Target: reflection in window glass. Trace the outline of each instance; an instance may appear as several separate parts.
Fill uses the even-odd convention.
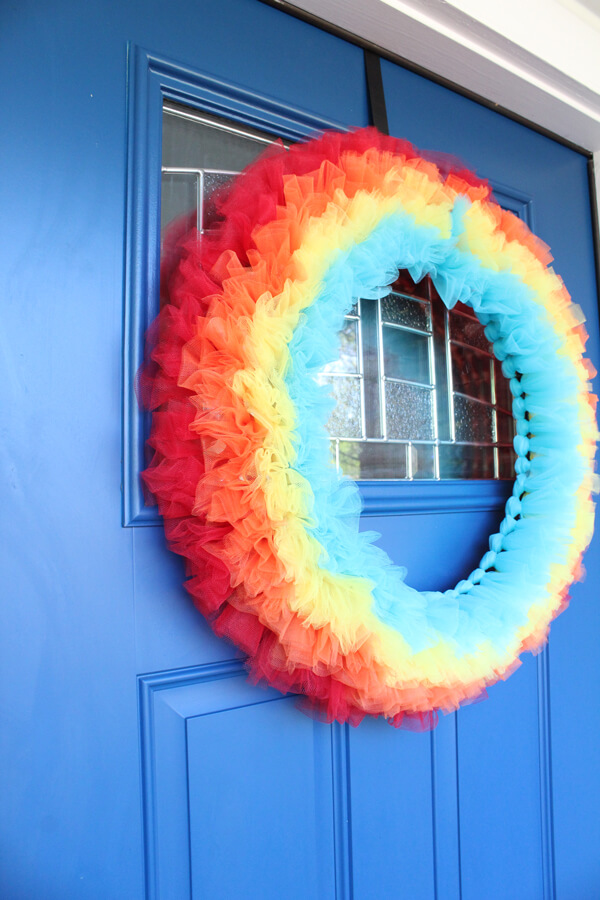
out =
[[[325,366],[323,370],[324,373],[342,373],[353,374],[359,372],[358,337],[358,320],[353,318],[347,317],[343,328],[339,335],[339,356],[337,360]]]
[[[514,477],[514,472],[509,475],[496,475],[494,455],[488,446],[456,443],[440,444],[439,451],[439,477],[443,479],[448,478],[477,479],[492,479],[498,477]]]
[[[450,342],[450,347],[452,370],[453,389],[457,392],[464,394],[475,399],[490,403],[492,399],[492,384],[491,375],[492,361],[489,356],[467,347]]]
[[[319,382],[327,385],[330,393],[334,399],[336,404],[327,424],[327,428],[330,434],[335,434],[342,438],[364,438],[362,410],[361,381],[359,377],[349,376],[332,376],[320,375]]]
[[[483,350],[490,354],[490,345],[486,338],[482,327],[478,320],[469,315],[462,314],[455,309],[450,317],[449,323],[450,327],[450,339],[454,342],[465,344],[469,346]]]
[[[406,380],[422,384],[430,384],[429,338],[425,336],[412,331],[408,331],[401,328],[384,325],[382,329],[383,342],[384,372],[386,379]]]
[[[195,172],[162,172],[162,188],[161,193],[162,197],[161,210],[161,235],[164,234],[165,227],[183,214],[193,214],[193,220],[197,221],[197,215],[199,192],[199,174]]]

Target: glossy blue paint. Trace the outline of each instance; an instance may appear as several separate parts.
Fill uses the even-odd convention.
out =
[[[527,661],[509,682],[492,689],[490,699],[444,719],[433,736],[396,732],[376,721],[356,729],[306,720],[290,700],[246,683],[238,651],[216,638],[186,598],[181,562],[167,553],[159,527],[121,527],[154,521],[140,503],[137,481],[142,433],[131,391],[143,327],[155,310],[161,97],[165,96],[299,137],[330,123],[345,128],[368,122],[362,51],[254,0],[124,4],[26,1],[2,11],[4,110],[12,132],[4,134],[3,229],[0,257],[4,293],[0,365],[6,411],[1,443],[3,600],[0,853],[0,897],[54,900],[178,900],[183,897],[406,898],[545,898],[593,898],[598,892],[598,729],[588,707],[600,681],[596,649],[600,627],[593,594],[598,571],[597,547],[588,554],[589,580],[573,590],[573,607],[553,628],[550,656]],[[552,246],[562,275],[588,316],[592,357],[598,362],[598,332],[585,159],[418,76],[383,63],[390,129],[421,146],[452,152],[491,178],[502,202],[520,211]],[[445,586],[473,566],[494,527],[505,486],[482,483],[379,485],[365,483],[366,527],[381,530],[383,545],[404,565],[416,587]],[[121,407],[121,354],[125,361],[125,415]]]

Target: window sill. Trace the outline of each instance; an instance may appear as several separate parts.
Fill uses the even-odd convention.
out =
[[[501,510],[512,489],[512,481],[481,480],[379,481],[371,480],[358,482],[363,504],[363,515],[371,516],[380,515],[414,515],[495,510]]]

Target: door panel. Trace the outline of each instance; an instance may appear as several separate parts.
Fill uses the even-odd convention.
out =
[[[190,836],[193,896],[219,898],[258,896],[275,900],[282,896],[302,900],[307,896],[333,896],[335,889],[333,818],[331,814],[332,778],[330,737],[328,731],[307,717],[299,717],[292,697],[257,703],[254,691],[251,704],[241,707],[236,695],[228,700],[232,707],[214,715],[193,717],[188,726],[188,747],[190,766]]]
[[[7,601],[3,605],[3,735],[0,894],[11,899],[222,897],[385,898],[553,898],[586,900],[598,893],[598,726],[588,712],[600,682],[596,650],[600,627],[593,601],[598,549],[588,552],[589,580],[573,590],[573,608],[554,625],[549,655],[528,659],[511,680],[492,689],[489,699],[445,718],[431,735],[397,731],[378,720],[353,728],[316,722],[295,709],[295,700],[246,683],[239,652],[214,637],[185,594],[181,561],[167,552],[160,528],[141,506],[137,475],[143,462],[143,423],[134,406],[132,378],[140,358],[143,330],[157,302],[161,109],[164,96],[296,138],[317,127],[366,125],[368,119],[362,50],[253,0],[127,4],[55,2],[51,9],[31,0],[4,12],[6,113],[12,124],[2,208],[8,219],[0,256],[6,286],[0,364],[10,428],[0,447],[4,493],[2,550]],[[591,357],[598,361],[598,330],[585,158],[389,62],[382,65],[391,131],[423,147],[454,153],[491,180],[505,203],[516,205],[553,249],[559,271],[588,316]],[[501,513],[503,486],[415,484],[365,487],[365,528],[380,530],[382,547],[409,569],[409,582],[419,588],[447,587],[475,566]],[[123,342],[125,361],[124,494],[126,527],[120,527],[121,387],[118,359]],[[127,320],[122,334],[123,282]]]
[[[276,691],[258,691],[247,683],[242,663],[236,661],[159,673],[140,679],[142,727],[143,789],[146,824],[145,854],[149,897],[174,898],[193,896],[214,898],[335,896],[335,819],[332,814],[333,778],[339,776],[332,759],[330,730],[294,709],[294,698],[283,698]]]
[[[460,819],[462,890],[463,900],[479,900],[483,894],[486,898],[543,898],[544,847],[541,838],[540,734],[538,720],[538,667],[536,659],[529,657],[507,682],[491,689],[488,700],[458,713]]]
[[[568,612],[555,623],[550,644],[549,686],[551,703],[552,798],[553,802],[557,897],[567,899],[597,895],[600,882],[600,859],[596,849],[600,844],[600,826],[597,801],[600,794],[600,777],[598,727],[595,714],[600,676],[600,663],[597,636],[600,631],[600,610],[596,601],[597,587],[600,582],[596,537],[596,554],[591,546],[584,560],[587,572],[585,582],[572,590],[572,599]]]
[[[489,700],[458,712],[457,744],[462,886],[464,898],[553,897],[555,884],[558,897],[593,897],[600,889],[600,868],[596,851],[600,838],[597,804],[600,773],[597,730],[589,721],[587,684],[598,684],[598,668],[587,637],[599,634],[598,610],[593,600],[598,548],[596,537],[585,558],[588,575],[584,583],[573,586],[571,608],[553,624],[550,645],[538,659],[524,658],[522,668],[506,683],[491,688]],[[508,197],[522,199],[521,215],[552,249],[556,267],[576,302],[583,306],[590,338],[587,349],[597,366],[598,354],[597,300],[586,163],[584,157],[464,99],[450,94],[385,62],[383,72],[391,131],[400,133],[406,120],[413,123],[409,135],[420,147],[443,148],[489,178],[504,206]],[[438,532],[436,547],[441,559],[450,555],[449,538]]]
[[[350,752],[351,771],[353,895],[358,900],[368,900],[373,897],[407,897],[416,900],[434,897],[434,866],[431,740],[429,735],[404,732],[399,736],[381,721],[366,721],[360,727],[360,737],[352,733]]]

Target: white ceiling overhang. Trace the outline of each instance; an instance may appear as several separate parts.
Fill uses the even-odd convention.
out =
[[[343,29],[498,105],[590,151],[600,151],[600,0],[485,0],[301,0],[280,4],[307,12]]]

